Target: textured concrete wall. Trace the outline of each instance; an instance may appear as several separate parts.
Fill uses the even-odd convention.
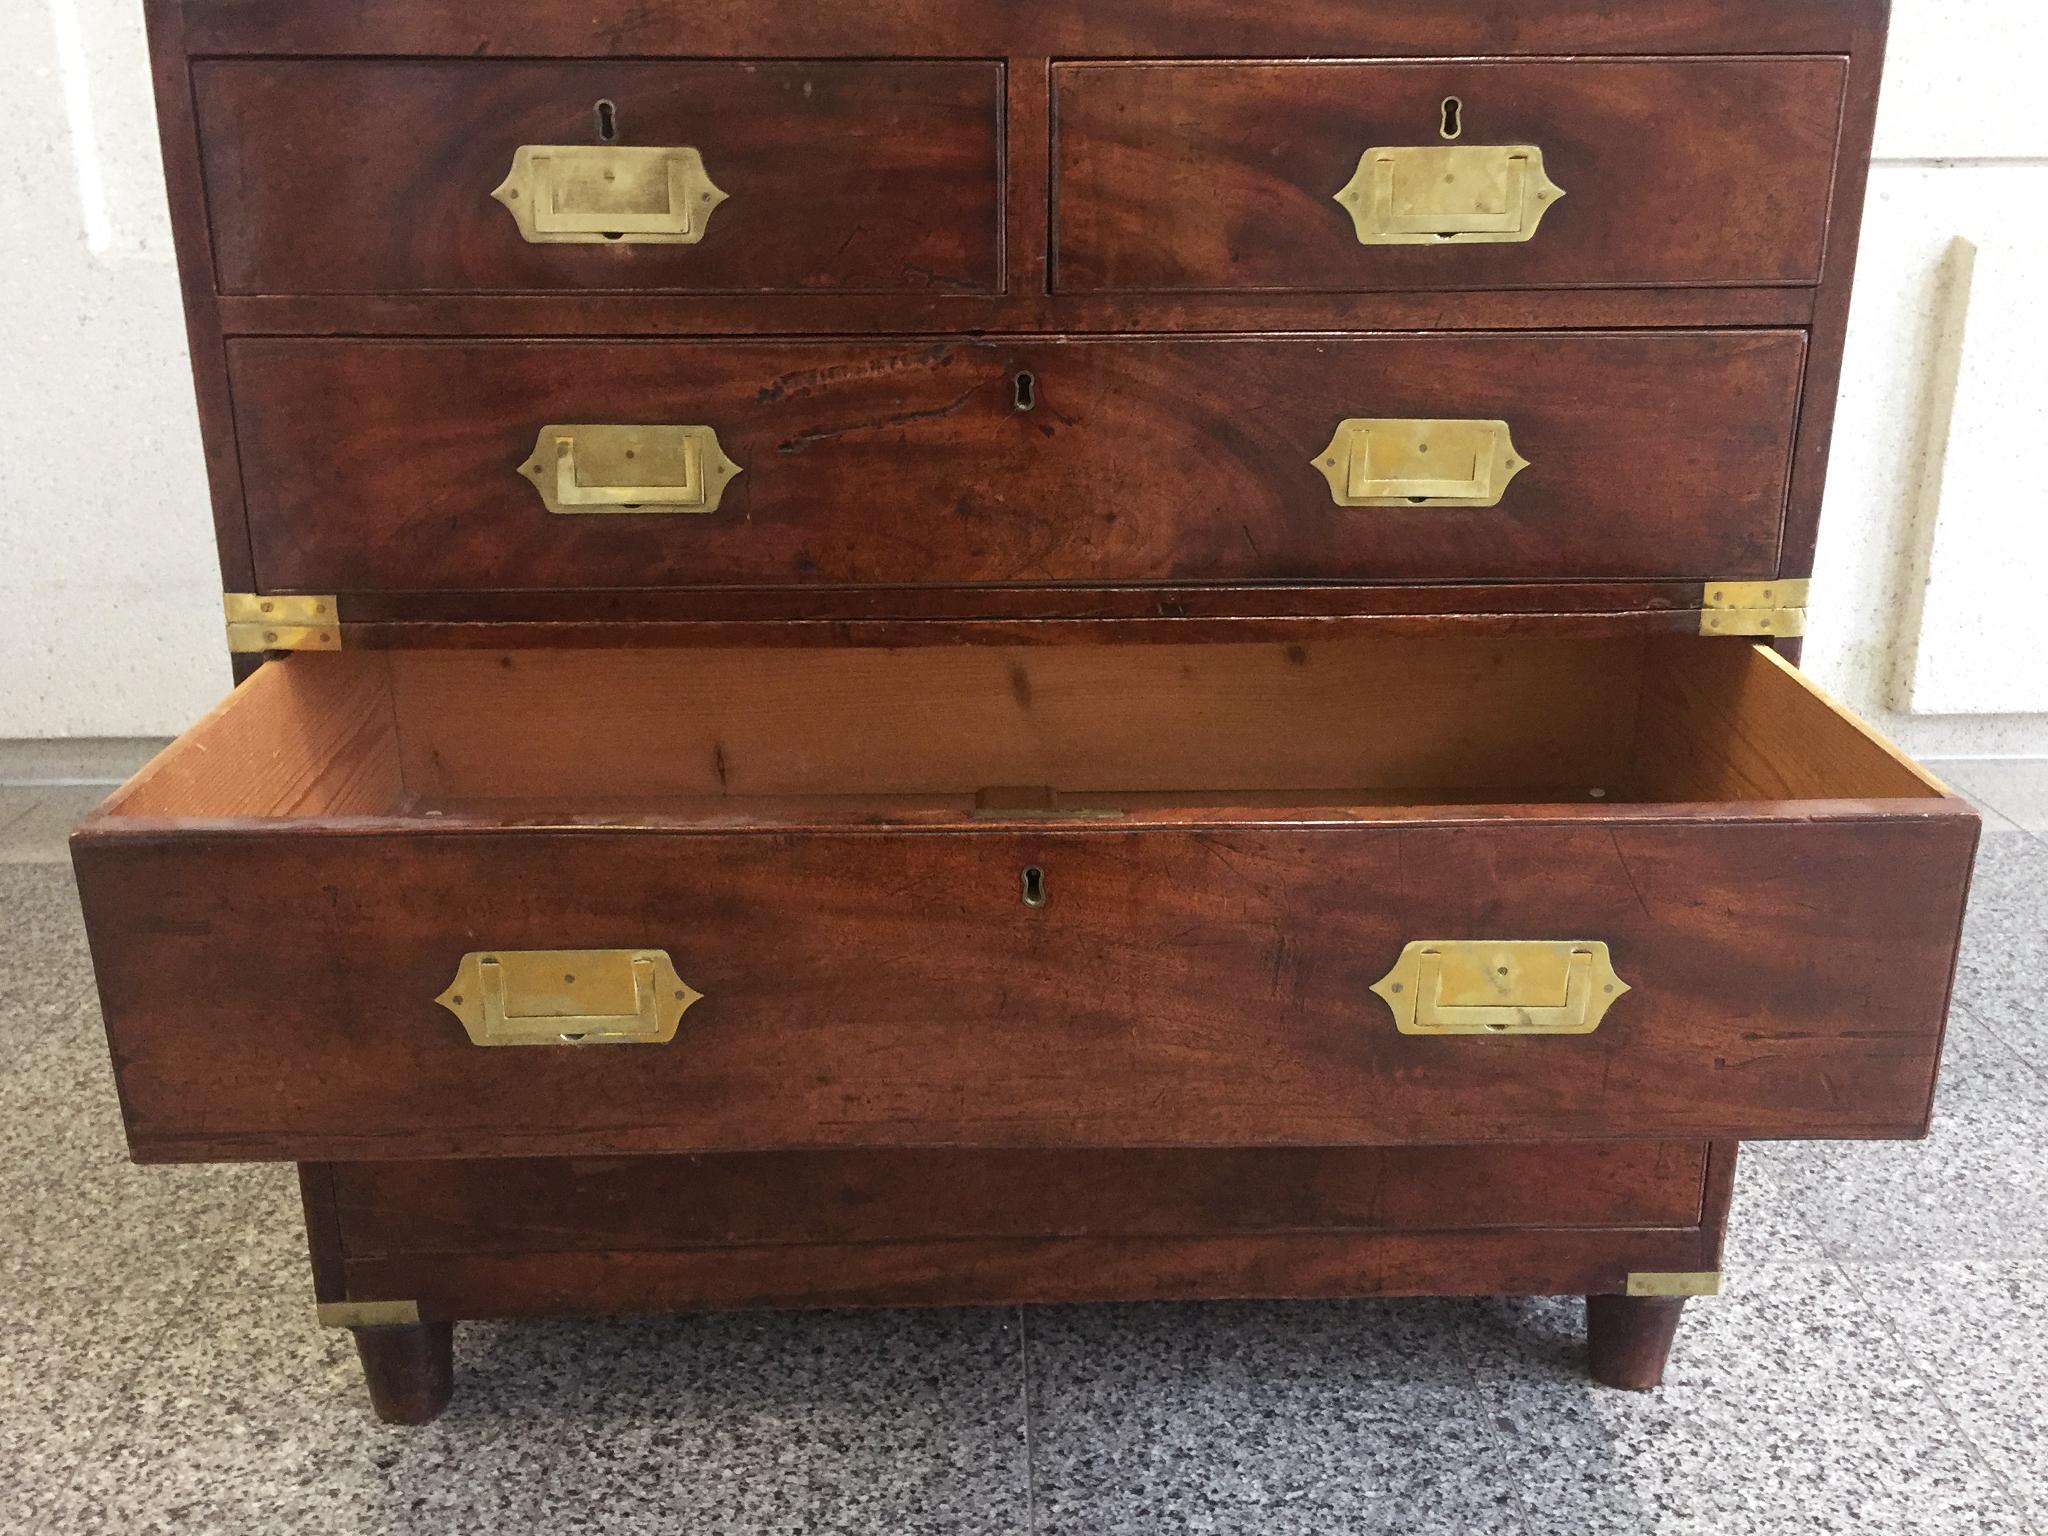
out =
[[[228,681],[218,613],[218,583],[142,38],[140,8],[133,0],[1,0],[0,101],[6,102],[7,148],[0,156],[0,268],[7,298],[0,306],[0,414],[13,439],[0,457],[0,737],[160,734],[180,729],[222,692]]]
[[[2048,59],[2037,7],[2019,0],[1899,0],[1807,660],[1822,681],[1915,749],[1934,753],[2048,753],[2048,723],[2036,651],[2015,604],[1979,605],[1974,595],[1987,568],[2024,589],[2024,531],[2048,527],[2042,492],[2025,488],[2033,437],[2014,425],[2040,409],[2039,346],[2014,342],[2015,328],[2042,327],[2048,306],[2012,306],[2005,274],[2037,244],[2048,206],[2048,130],[2033,98]],[[210,527],[176,296],[139,19],[135,0],[0,0],[7,22],[0,80],[12,142],[0,165],[0,267],[10,287],[0,318],[0,419],[25,428],[0,460],[0,737],[169,734],[191,721],[226,685]],[[2010,484],[2010,495],[1987,499],[1983,486]],[[1958,236],[1978,247],[1973,271]]]
[[[2048,590],[2048,484],[2036,464],[2048,392],[2041,360],[2048,352],[2048,304],[2020,296],[2036,282],[2048,219],[2048,126],[2035,106],[2048,54],[2038,6],[2021,0],[1897,0],[1820,549],[1806,665],[1831,689],[1910,749],[1929,755],[2048,755],[2048,653],[2030,623],[2039,604],[2018,594]]]

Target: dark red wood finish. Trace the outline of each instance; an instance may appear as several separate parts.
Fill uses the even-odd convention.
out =
[[[1843,57],[1626,61],[1572,59],[1535,62],[1061,64],[1054,69],[1056,289],[1060,291],[1485,289],[1626,285],[1811,284],[1820,276],[1846,71]],[[1444,102],[1458,98],[1461,145],[1533,144],[1564,193],[1527,242],[1362,246],[1335,194],[1349,182],[1367,148],[1443,144]]]
[[[414,0],[353,0],[349,5],[251,5],[248,0],[185,0],[195,53],[758,57],[982,54],[1105,57],[1132,55],[1360,57],[1838,51],[1885,16],[1885,0],[1638,0],[1621,7],[1578,0],[1392,0],[1364,7],[1351,0],[1305,0],[1252,10],[1228,0],[1052,0],[1023,8],[1007,0],[827,0],[794,10],[749,0],[711,0],[678,10],[607,0],[564,11],[555,0],[503,0],[486,10]]]
[[[1152,1298],[1258,1298],[1430,1293],[1622,1291],[1631,1270],[1694,1269],[1713,1263],[1727,1209],[1729,1144],[1593,1145],[1058,1153],[983,1151],[751,1155],[740,1157],[311,1165],[304,1175],[338,1189],[338,1225],[315,1240],[322,1262],[345,1274],[351,1299],[407,1298],[439,1318],[666,1307],[975,1304]]]
[[[322,1167],[332,1178],[337,1237],[353,1260],[448,1252],[619,1251],[750,1245],[938,1241],[947,1239],[1274,1233],[1301,1230],[1466,1230],[1507,1227],[1694,1227],[1701,1223],[1708,1163],[1706,1143],[1586,1143],[1544,1145],[1090,1151],[1040,1149],[775,1152],[706,1156],[350,1163]]]
[[[444,1320],[405,1324],[356,1327],[352,1329],[375,1414],[384,1423],[409,1426],[423,1425],[437,1418],[449,1403],[453,1388],[452,1323]]]
[[[559,1155],[817,1146],[1066,1146],[1388,1144],[1585,1137],[1915,1136],[1924,1131],[1976,823],[1939,801],[1924,819],[1797,815],[1751,823],[1707,819],[1441,824],[802,833],[438,832],[430,817],[382,832],[99,833],[74,848],[133,1151],[144,1160]],[[468,950],[661,945],[704,996],[671,1046],[560,1050],[478,1049],[435,1001]],[[1402,1036],[1370,988],[1413,938],[1602,934],[1632,991],[1595,1035],[1507,1040]],[[1051,899],[1037,910],[1019,901],[1019,871],[1042,867]],[[1866,879],[1877,868],[1913,868],[1912,882]]]
[[[785,63],[316,61],[199,62],[193,72],[219,285],[226,294],[296,293],[677,290],[704,292],[995,290],[1001,286],[1002,72],[999,63],[903,61]],[[491,197],[521,144],[595,144],[598,101],[611,102],[618,143],[696,146],[714,183],[727,194],[695,244],[527,244],[507,210]]]
[[[217,302],[231,334],[328,336],[445,334],[529,337],[684,337],[859,333],[891,335],[1205,333],[1340,332],[1366,325],[1379,330],[1532,330],[1754,327],[1807,327],[1814,315],[1815,291],[1807,288],[1631,289],[1460,292],[1455,306],[1428,292],[1143,294],[1052,295],[1019,287],[1002,296],[935,291],[915,296],[820,293],[716,296],[616,292],[450,295],[224,295]],[[1045,251],[1019,251],[1011,240],[1012,270],[1033,256],[1043,270]]]
[[[1685,1298],[1595,1294],[1586,1297],[1589,1373],[1601,1384],[1623,1390],[1648,1391],[1660,1385],[1685,1304]]]
[[[1701,1246],[1697,1229],[1508,1228],[1465,1232],[1304,1232],[1241,1237],[1194,1234],[1155,1238],[975,1239],[937,1243],[742,1246],[672,1251],[449,1253],[350,1262],[350,1286],[365,1297],[401,1295],[417,1300],[425,1314],[449,1318],[736,1308],[952,1306],[1167,1300],[1309,1299],[1407,1295],[1461,1296],[1607,1294],[1623,1287],[1630,1272],[1682,1270],[1693,1264]]]
[[[1477,8],[1448,0],[1404,0],[1366,12],[1328,0],[1260,13],[1126,0],[1110,7],[1063,2],[1023,12],[990,2],[806,7],[801,14],[730,0],[681,17],[606,0],[569,18],[533,2],[468,16],[453,6],[315,6],[284,13],[219,0],[149,0],[175,223],[191,312],[227,586],[247,590],[260,584],[250,557],[222,335],[959,335],[1199,331],[1805,325],[1812,316],[1796,470],[1772,574],[1803,575],[1810,565],[1885,13],[1881,0],[1707,6],[1660,0],[1617,11],[1576,0],[1500,0]],[[1058,295],[1051,292],[1055,77],[1190,57],[1193,75],[1297,60],[1405,61],[1393,69],[1424,74],[1447,58],[1487,78],[1572,65],[1777,80],[1847,62],[1831,209],[1817,287],[1533,288],[1464,290],[1455,307],[1427,292]],[[763,62],[855,72],[907,55],[888,67],[921,71],[918,78],[1000,78],[999,292],[924,284],[898,292],[214,293],[211,225],[224,217],[233,240],[294,244],[301,231],[250,228],[242,217],[208,215],[193,117],[193,80],[256,79],[243,72],[447,72],[460,81],[493,71],[741,79]],[[1045,589],[1027,571],[989,584],[919,583],[898,617],[1046,617]],[[444,213],[316,253],[326,261],[452,251]],[[206,144],[210,164],[276,165],[257,118],[218,114]],[[1765,93],[1750,103],[1789,113],[1799,151],[1791,163],[1814,164],[1820,97],[1800,104]],[[792,603],[851,620],[864,606],[860,587],[787,586]],[[1814,214],[1806,201],[1787,208],[1755,251],[1791,243],[1810,255]],[[1772,178],[1750,183],[1715,219],[1752,220],[1774,202]],[[1065,617],[1089,618],[1107,595],[1095,579],[1054,592]],[[596,251],[612,271],[706,255],[705,246],[629,258]],[[716,588],[677,601],[677,622],[716,623]],[[394,617],[438,618],[435,592],[418,589],[397,600]],[[283,181],[303,224],[319,221],[309,187]],[[1271,606],[1270,577],[1239,587],[1247,612]],[[419,150],[390,174],[426,193]],[[1689,135],[1737,135],[1748,120],[1689,125]],[[1662,134],[1676,108],[1649,107],[1643,134]],[[589,643],[589,637],[528,630],[526,643]],[[1592,201],[1570,199],[1552,217],[1584,220]],[[422,645],[462,639],[447,627],[421,627]],[[1420,255],[1506,260],[1477,248]],[[548,599],[538,587],[520,618],[539,618]],[[326,285],[316,260],[300,261],[309,285]],[[254,196],[260,185],[223,185],[218,196]],[[503,215],[487,198],[459,215]],[[1215,141],[1212,127],[1189,123],[1196,142]],[[1540,261],[1544,240],[1511,248]],[[772,123],[730,129],[773,138]],[[341,171],[342,193],[365,180]]]
[[[1036,343],[926,341],[908,345],[235,342],[230,348],[258,578],[266,590],[365,591],[667,586],[1592,578],[1760,578],[1774,573],[1803,343],[1792,331]],[[742,469],[716,514],[551,515],[520,470],[544,424],[617,421],[709,424]],[[1338,507],[1314,463],[1346,416],[1505,418],[1529,464],[1494,508]]]
[[[1294,0],[1277,8],[1181,0],[638,3],[144,0],[225,587],[341,589],[348,647],[1312,638],[1349,627],[1530,637],[1695,628],[1700,579],[1809,573],[1883,51],[1884,0]],[[141,1158],[323,1156],[300,1170],[320,1300],[417,1300],[428,1323],[368,1338],[364,1363],[382,1408],[416,1421],[445,1402],[451,1318],[651,1307],[1526,1292],[1618,1296],[1632,1271],[1717,1267],[1734,1168],[1733,1134],[1914,1135],[1924,1126],[1974,824],[1952,801],[1386,810],[1330,826],[1210,811],[1115,828],[1000,823],[921,830],[711,829],[679,818],[555,832],[479,819],[94,824],[75,846],[129,1126]],[[922,376],[835,380],[809,397],[896,441],[852,454],[811,506],[769,497],[751,462],[710,574],[645,532],[550,546],[543,513],[418,476],[419,452],[497,474],[524,458],[506,418],[430,355],[643,356],[634,338],[717,338],[864,355],[945,352],[993,398],[890,426],[875,402]],[[1607,502],[1584,475],[1488,522],[1327,541],[1337,507],[1275,495],[1253,470],[1293,432],[1269,407],[1314,400],[1337,419],[1297,355],[1441,358],[1452,340],[1501,358],[1511,332],[1551,420],[1614,387],[1611,346],[1686,360],[1640,378],[1609,436],[1631,450],[1677,401],[1697,408],[1687,440]],[[657,926],[706,995],[673,1048],[482,1052],[431,999],[475,944],[642,943]],[[1365,988],[1407,936],[1497,933],[1501,924],[1604,932],[1635,988],[1594,1037],[1506,1042],[1402,1038]],[[1452,77],[1470,113],[1466,143],[1529,137],[1570,194],[1528,246],[1395,252],[1357,247],[1314,157],[1420,140]],[[628,142],[698,142],[729,193],[701,247],[528,249],[488,195],[514,142],[580,138],[597,95],[620,101]],[[1134,444],[1203,424],[1195,460],[1095,474],[1059,457],[1083,427],[996,408],[1016,360]],[[1595,1303],[1594,1370],[1639,1386],[1660,1367],[1673,1309]],[[861,525],[856,468],[881,466],[924,493]],[[735,394],[766,451],[820,423]],[[1182,373],[1099,361],[1191,355],[1265,358],[1258,368]],[[377,365],[283,366],[375,336]],[[1719,163],[1742,168],[1705,212],[1677,205]],[[649,364],[620,412],[685,390]],[[1049,906],[1017,903],[1020,858],[1049,871]],[[1026,507],[976,542],[960,509]],[[930,496],[969,426],[982,458]],[[1448,368],[1462,387],[1506,389],[1507,368]],[[1128,110],[1170,96],[1177,116],[1133,133]],[[525,366],[512,393],[591,383]],[[392,400],[431,433],[407,446]],[[782,218],[745,192],[776,182]],[[1581,467],[1604,452],[1582,417]],[[1080,487],[1058,517],[1037,496]]]

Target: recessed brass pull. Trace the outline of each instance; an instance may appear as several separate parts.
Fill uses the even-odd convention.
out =
[[[1351,180],[1334,197],[1352,217],[1359,242],[1365,245],[1480,243],[1521,243],[1532,238],[1545,212],[1566,194],[1545,173],[1542,149],[1531,145],[1374,147],[1364,153]]]
[[[580,424],[543,426],[531,456],[519,469],[534,485],[549,511],[558,514],[642,512],[657,513],[708,513],[717,510],[725,487],[742,468],[724,455],[714,430],[705,426],[657,426]]]
[[[698,149],[690,147],[523,145],[516,150],[510,172],[492,196],[509,210],[528,243],[638,243],[693,244],[703,240],[711,213],[728,196],[711,182]]]
[[[673,1039],[683,1014],[702,996],[679,978],[668,952],[659,949],[519,951],[501,949],[464,955],[452,984],[435,1000],[459,1018],[473,1043],[480,1045],[662,1043]]]
[[[1450,507],[1490,507],[1500,504],[1509,483],[1529,464],[1514,449],[1508,424],[1498,420],[1349,419],[1341,422],[1329,446],[1312,462],[1329,484],[1335,504],[1348,507],[1428,505]]]
[[[1400,1033],[1424,1035],[1524,1035],[1592,1033],[1616,999],[1631,988],[1614,973],[1604,941],[1413,941],[1406,946],[1393,969],[1370,989],[1388,1003]]]

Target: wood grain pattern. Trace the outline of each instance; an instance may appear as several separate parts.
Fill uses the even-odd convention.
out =
[[[1685,1298],[1594,1294],[1586,1297],[1589,1374],[1603,1385],[1629,1391],[1649,1391],[1662,1383],[1666,1364],[1685,1305]]]
[[[351,1328],[376,1418],[387,1424],[414,1426],[432,1422],[447,1406],[453,1389],[452,1324],[446,1320]]]
[[[822,820],[941,824],[966,814],[987,786],[1042,785],[1155,820],[1214,807],[1272,820],[1315,807],[1428,817],[1433,803],[1559,800],[1558,809],[1624,809],[1624,802],[1750,802],[1803,801],[1954,811],[1958,802],[1764,648],[1721,641],[1486,637],[1457,626],[1443,634],[1202,645],[715,649],[301,654],[268,667],[114,796],[96,828],[146,821],[415,816],[465,805],[512,825],[534,813],[598,823],[622,815],[781,827]]]
[[[1630,1271],[1687,1269],[1699,1251],[1698,1232],[1688,1229],[1531,1229],[1496,1232],[1315,1233],[1149,1238],[974,1239],[937,1243],[740,1247],[701,1250],[415,1255],[353,1261],[347,1268],[352,1295],[417,1299],[427,1316],[474,1318],[541,1314],[747,1308],[1034,1304],[1111,1301],[1337,1298],[1388,1295],[1560,1295],[1617,1292]]]
[[[352,657],[345,666],[265,667],[141,770],[113,797],[109,807],[122,816],[188,816],[196,806],[217,817],[374,814],[404,803],[393,692],[388,665]]]
[[[1278,64],[1059,65],[1055,70],[1057,287],[1064,291],[1194,289],[1431,289],[1652,284],[1813,283],[1820,275],[1845,78],[1842,58],[1713,60]],[[1567,192],[1527,243],[1361,247],[1348,214],[1334,200],[1369,147],[1441,144],[1441,103],[1454,95],[1461,100],[1465,144],[1533,144],[1543,149],[1547,174]]]
[[[1765,646],[1724,647],[1666,640],[1648,647],[1630,792],[1649,798],[1713,801],[1759,798],[1788,800],[1831,795],[1875,799],[1942,793],[1941,785],[1881,739]]]
[[[1249,8],[1230,0],[1055,0],[1023,7],[1010,0],[824,0],[798,8],[765,5],[756,0],[706,0],[681,9],[621,0],[601,0],[566,11],[553,0],[501,0],[487,8],[406,0],[354,0],[346,6],[250,4],[248,0],[186,0],[187,23],[196,52],[717,57],[940,55],[1335,57],[1837,51],[1849,45],[1859,21],[1884,17],[1886,0],[1631,0],[1625,7],[1591,0],[1390,0],[1364,7],[1351,0],[1291,0],[1287,5]]]
[[[196,120],[190,91],[183,9],[178,0],[144,0],[143,10],[168,208],[178,254],[178,278],[212,508],[216,548],[224,591],[253,591],[254,581],[239,474],[221,318],[214,301],[213,262]]]
[[[1003,294],[925,293],[915,297],[818,292],[770,295],[603,292],[531,294],[224,295],[215,300],[223,329],[230,335],[370,336],[471,335],[635,338],[839,334],[886,335],[1208,333],[1347,330],[1361,323],[1361,303],[1355,294],[1279,292],[1051,295],[1043,291],[1045,250],[1036,251],[1037,289],[1026,288],[1018,239],[1012,235],[1013,286]],[[1366,316],[1375,329],[1391,331],[1806,327],[1813,315],[1816,295],[1811,288],[1745,288],[1461,291],[1454,307],[1429,291],[1374,293]]]
[[[1803,345],[1796,332],[922,343],[912,345],[239,341],[231,345],[252,536],[265,589],[362,590],[1115,581],[1427,580],[1769,576],[1774,570]],[[708,423],[743,470],[713,515],[551,516],[518,471],[546,422]],[[1338,508],[1313,463],[1345,416],[1506,418],[1529,467],[1495,508]],[[1017,408],[1018,374],[1033,376],[1033,409]]]
[[[1788,813],[1783,820],[1107,828],[815,832],[435,831],[150,833],[97,832],[73,844],[132,1147],[141,1159],[359,1158],[713,1151],[766,1147],[1330,1145],[1637,1137],[1917,1136],[1925,1127],[1974,836],[1975,819],[1936,800],[1921,818]],[[468,950],[664,946],[704,1000],[672,1047],[479,1050],[433,1001]],[[1633,989],[1595,1035],[1508,1041],[1403,1037],[1368,989],[1412,938],[1601,936]],[[1019,901],[1019,871],[1041,867],[1050,899],[1036,910]],[[1869,871],[1904,868],[1913,881],[1873,880]]]
[[[199,62],[192,67],[219,286],[229,293],[657,289],[733,292],[991,290],[1000,287],[1001,69],[992,63],[409,62]],[[504,179],[519,144],[593,144],[598,100],[615,103],[620,143],[698,147],[714,182],[728,194],[699,244],[529,245],[491,192]]]
[[[481,657],[458,652],[391,653],[391,707],[399,721],[407,789],[428,798],[542,797],[565,809],[613,796],[709,796],[735,809],[739,796],[971,795],[983,786],[1040,784],[1097,794],[1353,790],[1394,787],[1485,788],[1511,797],[1533,784],[1605,784],[1623,777],[1642,658],[1634,644],[1450,639],[1130,649],[1082,646],[1020,651],[1003,647],[636,653],[610,651]]]
[[[1975,822],[1966,809],[1764,654],[1734,643],[1641,638],[1690,628],[1700,582],[1810,570],[1883,46],[1884,0],[1299,0],[1274,8],[1206,0],[822,0],[822,4],[145,0],[225,585],[341,592],[350,653],[270,665],[79,834],[76,858],[133,1145],[143,1158],[318,1156],[301,1176],[321,1299],[419,1298],[430,1323],[365,1341],[373,1390],[414,1421],[445,1402],[451,1317],[617,1308],[1490,1292],[1615,1294],[1629,1271],[1717,1265],[1739,1134],[1911,1135],[1924,1125]],[[476,944],[616,944],[666,942],[706,995],[672,1050],[478,1052],[429,1000]],[[1365,988],[1407,936],[1600,934],[1635,989],[1591,1038],[1510,1042],[1401,1038]],[[597,97],[618,101],[627,142],[696,142],[732,198],[698,248],[529,248],[488,196],[517,142],[583,142]],[[1429,142],[1445,94],[1463,98],[1468,142],[1537,141],[1568,194],[1529,246],[1362,249],[1330,197],[1369,143]],[[563,524],[491,487],[546,421],[716,412],[750,468],[718,519]],[[1343,515],[1294,474],[1364,390],[1413,400],[1383,414],[1507,414],[1543,442],[1499,515]],[[975,789],[1008,781],[1122,787],[1125,815],[1104,824],[970,818]],[[1641,1384],[1676,1315],[1595,1303],[1594,1369]],[[1047,871],[1047,907],[1017,900],[1022,861]]]
[[[1855,10],[1848,90],[1841,133],[1843,149],[1838,171],[1823,281],[1817,292],[1811,335],[1811,358],[1803,392],[1792,498],[1788,509],[1784,570],[1792,575],[1811,572],[1831,445],[1870,168],[1870,155],[1884,70],[1888,0],[1877,0]]]
[[[1303,1230],[1453,1230],[1526,1226],[1691,1227],[1700,1223],[1707,1158],[1703,1143],[1589,1143],[1541,1146],[1070,1152],[1036,1150],[766,1153],[688,1158],[511,1159],[343,1164],[335,1168],[335,1203],[349,1259],[411,1253],[639,1250],[704,1246],[929,1241],[951,1238],[1282,1233]]]
[[[345,603],[344,642],[350,649],[518,649],[845,645],[864,646],[1131,644],[1318,640],[1358,634],[1591,637],[1641,636],[1652,631],[1697,636],[1698,583],[1560,583],[1545,584],[1196,586],[958,588],[662,589],[531,592],[351,594]]]
[[[735,0],[676,14],[605,0],[568,19],[528,0],[476,12],[442,4],[262,7],[225,0],[149,0],[153,64],[228,588],[255,588],[222,335],[751,335],[1333,330],[1360,323],[1357,299],[1344,293],[1272,292],[1050,295],[1043,291],[1049,63],[1106,70],[1123,63],[1184,60],[1197,70],[1353,59],[1424,72],[1454,58],[1491,69],[1591,64],[1602,70],[1775,71],[1850,61],[1833,205],[1819,288],[1466,289],[1448,310],[1430,289],[1377,293],[1368,321],[1377,328],[1508,328],[1817,325],[1800,395],[1798,467],[1774,575],[1809,570],[1883,38],[1883,0],[1742,0],[1734,6],[1651,0],[1620,10],[1588,0],[1405,0],[1369,8],[1323,0],[1247,15],[1229,6],[1140,0],[1018,8],[989,1],[805,7],[800,15]],[[933,286],[889,292],[691,293],[681,288],[607,291],[216,294],[190,71],[447,69],[652,70],[665,81],[680,67],[739,79],[765,58],[853,70],[894,53],[927,70],[996,70],[1011,132],[996,151],[1009,170],[997,215],[1013,280],[1008,293]],[[1094,581],[1047,588],[1051,609],[1028,589],[924,581],[902,619],[970,610],[971,619],[1093,618],[1115,594]],[[513,633],[465,640],[429,609],[403,606],[361,643],[505,643]],[[860,616],[860,588],[808,583],[758,589],[829,622]],[[214,124],[205,152],[225,163],[263,160],[275,125],[252,117]],[[530,588],[521,644],[594,643],[587,630],[547,627],[540,588]],[[303,261],[312,282],[359,246],[406,243],[396,235],[317,250]],[[1259,586],[1238,585],[1211,600],[1250,613],[1271,605]],[[959,634],[942,625],[903,631],[906,641],[953,643]],[[1688,138],[1744,129],[1742,113],[1721,122],[1687,124]],[[1663,134],[1671,115],[1656,102],[1639,132]],[[693,610],[689,639],[716,638]],[[813,641],[879,633],[810,631]],[[1658,628],[1658,615],[1643,610],[1627,623]]]

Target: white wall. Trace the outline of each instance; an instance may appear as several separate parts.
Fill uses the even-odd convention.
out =
[[[2021,0],[1897,0],[1805,653],[1807,669],[1909,749],[1927,755],[2048,755],[2048,652],[2031,621],[2048,591],[2048,482],[2039,466],[2048,400],[2048,304],[2034,294],[2048,232],[2048,128],[2036,106],[2048,54],[2038,6]]]
[[[0,419],[14,429],[0,459],[0,737],[161,735],[179,730],[221,694],[228,683],[211,528],[162,185],[139,5],[135,0],[0,0],[0,102],[4,102],[9,152],[0,158]]]
[[[2026,361],[2048,356],[2048,304],[2013,304],[2037,265],[2031,249],[2048,230],[2048,127],[2034,95],[2048,70],[2048,41],[2028,0],[1896,0],[1893,39],[1811,620],[1807,665],[1830,688],[1924,754],[2048,754],[2048,647],[2025,633],[2013,602],[1980,602],[1980,591],[2048,591],[2029,566],[2048,520],[2040,474],[2028,478],[2047,388]],[[169,734],[191,721],[227,684],[210,532],[136,0],[1,0],[0,94],[17,151],[0,162],[0,276],[0,420],[32,425],[0,459],[0,737]],[[1956,238],[1976,243],[1974,268]],[[1950,418],[1958,435],[1941,453]]]

